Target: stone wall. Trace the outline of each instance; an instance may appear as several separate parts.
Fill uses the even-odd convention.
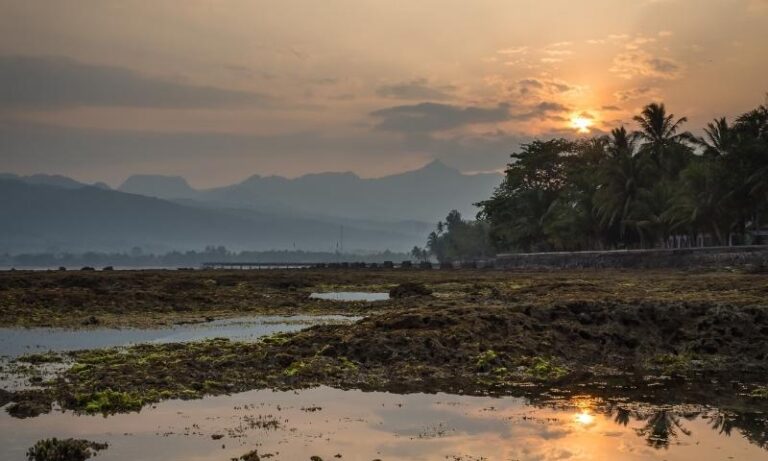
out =
[[[642,268],[696,268],[721,267],[768,266],[768,246],[736,246],[734,247],[718,247],[674,249],[630,250],[572,252],[528,253],[497,254],[496,266],[500,268]]]

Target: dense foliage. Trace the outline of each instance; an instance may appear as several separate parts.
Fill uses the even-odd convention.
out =
[[[731,124],[724,117],[708,124],[700,138],[684,130],[685,119],[669,114],[664,104],[649,104],[635,119],[637,130],[632,132],[623,127],[615,129],[609,135],[580,140],[555,139],[532,141],[511,156],[504,181],[489,199],[479,203],[478,222],[461,222],[460,226],[448,226],[448,233],[432,233],[428,247],[440,260],[477,258],[490,244],[496,251],[542,251],[674,247],[758,243],[768,210],[768,107],[763,105],[740,116]]]
[[[445,222],[439,222],[436,230],[429,234],[426,251],[433,255],[441,262],[448,261],[485,259],[493,256],[495,252],[489,239],[489,228],[486,222],[480,221],[465,221],[457,210],[453,210],[447,216]],[[416,253],[416,247],[412,253]]]

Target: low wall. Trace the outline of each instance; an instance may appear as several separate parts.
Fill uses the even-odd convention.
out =
[[[496,266],[500,268],[668,268],[746,266],[750,265],[761,266],[768,266],[768,246],[738,246],[734,247],[719,247],[672,249],[597,251],[575,252],[523,253],[498,254],[496,260]]]

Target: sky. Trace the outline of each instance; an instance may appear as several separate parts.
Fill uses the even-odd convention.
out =
[[[733,117],[765,102],[768,83],[768,0],[279,0],[63,0],[54,2],[0,0],[0,171],[24,174],[55,173],[90,182],[103,181],[115,186],[134,173],[182,175],[198,188],[234,183],[255,174],[293,177],[319,171],[351,171],[368,178],[417,168],[436,158],[465,172],[500,171],[518,145],[538,137],[598,135],[622,124],[632,128],[632,118],[647,102],[663,101],[672,113],[690,118],[686,127],[696,133],[713,117]]]

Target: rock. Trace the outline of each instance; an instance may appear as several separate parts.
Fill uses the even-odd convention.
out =
[[[101,323],[99,319],[94,316],[90,316],[82,322],[82,325],[87,326],[99,325]]]

